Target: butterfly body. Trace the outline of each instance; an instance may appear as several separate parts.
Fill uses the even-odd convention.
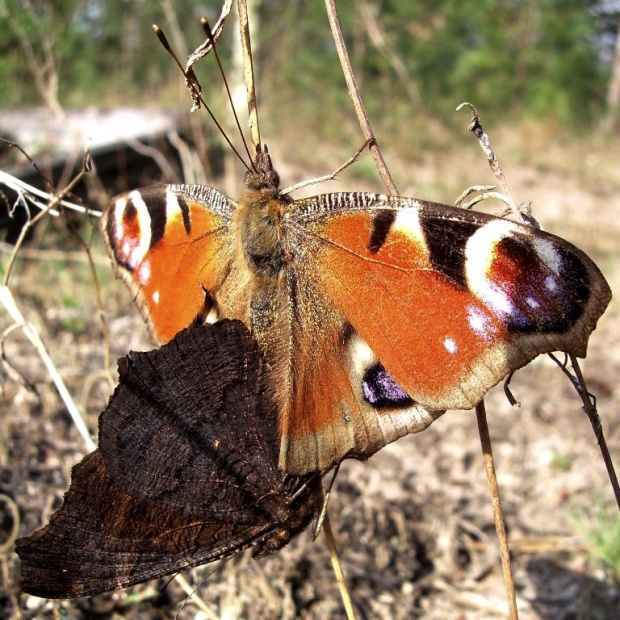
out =
[[[249,327],[266,359],[271,389],[277,402],[281,470],[297,474],[329,468],[347,456],[366,458],[397,437],[423,430],[447,409],[471,409],[491,386],[541,353],[558,350],[585,356],[588,337],[612,295],[595,263],[572,245],[552,235],[504,219],[409,198],[357,192],[332,193],[294,201],[279,192],[279,180],[266,150],[258,150],[253,171],[246,174],[246,189],[238,203],[207,186],[171,186],[127,194],[112,201],[103,219],[103,233],[119,274],[129,284],[156,339],[166,342],[180,329],[206,317],[239,319]]]

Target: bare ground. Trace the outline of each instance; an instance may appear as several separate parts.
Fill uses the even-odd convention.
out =
[[[365,463],[347,461],[340,470],[329,512],[359,618],[488,619],[506,617],[505,596],[474,412],[449,412],[421,435],[400,440]],[[188,596],[177,579],[166,579],[106,595],[54,603],[22,594],[19,587],[19,565],[12,543],[12,501],[19,511],[19,536],[27,535],[46,522],[51,511],[58,507],[67,486],[70,469],[86,452],[36,353],[17,330],[5,342],[5,355],[36,389],[34,393],[11,372],[5,375],[0,416],[0,492],[11,499],[0,501],[0,617],[15,618],[299,618],[343,618],[344,614],[323,537],[313,543],[305,532],[281,553],[256,562],[245,552],[226,563],[183,572],[196,593]],[[618,521],[600,526],[602,505],[612,505],[612,494],[594,437],[570,384],[548,358],[541,358],[516,375],[510,387],[523,406],[513,411],[498,387],[487,398],[487,410],[514,565],[519,610],[522,620],[620,619],[620,589],[616,575],[598,563],[582,533],[582,528],[620,529]],[[514,156],[508,172],[517,197],[534,201],[535,212],[547,229],[569,238],[593,256],[607,276],[613,290],[619,290],[620,180],[615,151],[591,144],[546,153],[546,170],[532,158]],[[38,326],[59,369],[93,429],[111,390],[103,375],[102,339],[86,268],[77,261],[30,258],[24,252],[12,289],[24,314]],[[593,336],[583,371],[596,397],[610,449],[616,461],[620,455],[620,391],[617,380],[620,369],[620,305],[614,300]],[[132,349],[149,349],[146,333],[121,283],[113,282],[103,259],[100,267],[114,359]],[[479,166],[472,154],[472,164],[462,157],[418,162],[411,192],[451,175],[456,188],[473,183],[470,170]],[[11,324],[6,314],[0,314],[2,328]]]

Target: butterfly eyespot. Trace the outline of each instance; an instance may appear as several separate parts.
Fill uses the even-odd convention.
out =
[[[381,364],[376,364],[368,369],[364,375],[363,382],[363,391],[366,401],[378,409],[400,406],[400,407],[413,405],[413,401],[409,395],[398,385],[392,377]]]

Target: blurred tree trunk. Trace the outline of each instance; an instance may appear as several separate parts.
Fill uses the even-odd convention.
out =
[[[620,114],[620,17],[618,18],[617,27],[615,49],[612,71],[607,93],[607,113],[603,123],[603,129],[609,131],[618,127]]]

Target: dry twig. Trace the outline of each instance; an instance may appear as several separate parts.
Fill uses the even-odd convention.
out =
[[[355,77],[346,48],[334,0],[325,0],[330,25],[347,85],[358,119],[362,132],[371,145],[370,149],[379,173],[388,191],[392,194],[399,195],[375,138],[357,86]],[[490,461],[492,467],[486,466],[496,522],[496,526],[500,547],[508,550],[508,544],[506,539],[498,487],[490,449],[490,437],[488,433],[488,426],[479,424],[480,437],[485,457],[485,462]],[[515,612],[510,619],[517,620],[514,585],[508,552],[500,554],[504,571],[509,608]],[[484,410],[484,400],[477,406]],[[497,527],[497,523],[501,523],[501,527]],[[488,457],[486,447],[488,446]]]

